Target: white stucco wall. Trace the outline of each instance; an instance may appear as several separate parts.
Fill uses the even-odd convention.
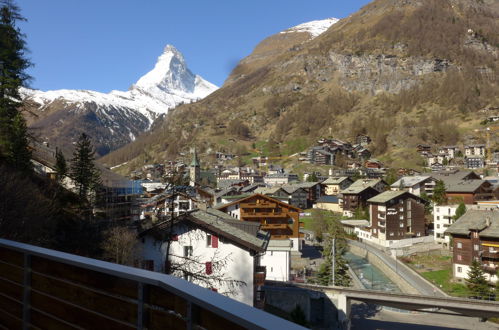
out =
[[[237,203],[233,205],[230,205],[227,209],[226,213],[227,213],[236,219],[240,220],[240,210],[239,203]]]
[[[450,248],[449,244],[450,240],[449,236],[445,236],[444,233],[448,228],[454,221],[452,218],[455,214],[458,205],[444,205],[446,206],[439,205],[435,205],[433,210],[434,220],[434,237],[435,241],[439,244],[445,245],[446,247]]]
[[[186,227],[179,226],[176,231],[178,234],[178,241],[172,241],[170,256],[175,263],[182,263],[194,273],[205,273],[206,268],[205,262],[213,261],[213,277],[243,281],[246,285],[236,287],[232,287],[224,283],[214,285],[218,292],[226,295],[234,299],[247,304],[253,307],[253,281],[256,258],[251,256],[250,252],[219,237],[218,248],[215,248],[207,246],[207,233],[200,229],[195,229],[188,231]],[[164,272],[165,259],[167,244],[158,242],[153,238],[148,236],[143,239],[143,260],[154,260],[154,271]],[[182,257],[184,254],[184,246],[192,246],[193,255],[190,259],[197,262],[185,262]],[[193,283],[206,287],[206,284],[197,281],[192,279]],[[183,274],[173,274],[179,277],[183,277]],[[217,268],[217,261],[222,261]]]
[[[290,277],[290,260],[291,258],[290,251],[280,250],[271,250],[267,249],[265,253],[261,258],[261,265],[266,267],[266,279],[270,280],[281,281],[289,281]]]

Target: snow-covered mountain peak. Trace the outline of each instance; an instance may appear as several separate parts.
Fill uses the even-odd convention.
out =
[[[181,52],[171,45],[166,45],[163,52],[159,57],[153,69],[139,79],[132,87],[132,91],[137,90],[150,95],[161,100],[161,95],[165,93],[171,94],[190,99],[194,99],[203,98],[218,88],[216,86],[195,75],[188,69],[184,58]]]
[[[318,36],[324,32],[332,25],[338,22],[340,20],[336,18],[328,18],[323,20],[316,20],[304,23],[298,25],[281,32],[282,34],[286,33],[299,32],[307,32],[311,35],[312,39]]]

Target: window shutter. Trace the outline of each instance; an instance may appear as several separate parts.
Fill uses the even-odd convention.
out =
[[[178,235],[173,235],[171,239],[173,240],[171,241],[178,241]]]
[[[211,288],[211,291],[216,292],[218,292],[218,289],[216,288]]]
[[[206,267],[206,274],[208,275],[212,274],[212,262],[207,262],[205,263]]]
[[[212,238],[212,247],[214,248],[218,248],[218,237],[213,235]]]

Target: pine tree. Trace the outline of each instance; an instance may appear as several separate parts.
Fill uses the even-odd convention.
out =
[[[57,181],[61,184],[68,172],[68,169],[66,160],[63,153],[62,153],[60,149],[56,148],[56,156],[55,154],[56,160],[55,169],[57,173]]]
[[[473,260],[467,275],[466,283],[469,290],[474,296],[481,298],[488,298],[491,292],[483,270],[479,261]]]
[[[83,198],[87,198],[90,192],[98,187],[100,183],[100,173],[94,162],[95,158],[94,157],[95,151],[94,151],[90,140],[86,134],[82,133],[78,141],[71,161],[70,176],[75,182],[79,196]]]
[[[325,260],[318,271],[317,278],[320,285],[328,285],[332,284],[332,252],[333,238],[336,238],[335,243],[335,281],[334,285],[347,287],[351,284],[351,279],[348,273],[348,266],[346,261],[343,256],[346,251],[347,247],[345,239],[345,233],[339,222],[335,220],[330,223],[327,240],[325,241],[324,248],[324,256]]]
[[[460,217],[466,213],[466,207],[464,203],[462,201],[457,208],[454,216],[453,217],[454,220],[456,220],[460,218]]]
[[[446,196],[446,190],[444,182],[440,180],[438,180],[435,185],[435,187],[433,193],[433,198],[432,196],[433,201],[437,204],[443,204],[447,201]]]
[[[0,159],[4,159],[13,166],[21,170],[27,170],[31,169],[31,155],[28,145],[28,135],[25,121],[19,111],[21,104],[21,98],[19,92],[19,88],[23,86],[30,78],[24,71],[32,64],[25,56],[26,49],[25,45],[24,36],[16,26],[16,22],[25,20],[20,14],[18,7],[14,5],[12,1],[8,0],[0,0]]]

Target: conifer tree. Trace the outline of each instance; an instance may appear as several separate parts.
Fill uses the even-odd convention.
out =
[[[317,278],[320,285],[328,285],[332,284],[332,262],[333,258],[332,253],[333,238],[336,238],[335,243],[335,281],[334,285],[347,287],[351,284],[351,279],[348,273],[348,266],[346,261],[343,256],[346,251],[347,247],[345,239],[345,233],[338,221],[332,221],[330,224],[327,238],[324,245],[324,256],[325,260],[318,271]]]
[[[446,188],[444,182],[440,180],[438,180],[435,185],[433,193],[433,201],[437,204],[442,204],[446,202],[447,201],[446,196]]]
[[[489,296],[491,292],[483,270],[479,261],[473,260],[467,275],[466,283],[469,290],[472,294],[481,298],[484,298]]]
[[[460,218],[460,217],[466,213],[466,206],[462,201],[457,208],[454,216],[453,217],[454,220],[456,220]]]
[[[68,172],[68,169],[66,160],[63,153],[62,153],[60,149],[56,148],[56,156],[55,154],[56,160],[55,169],[57,173],[57,181],[61,184]]]
[[[83,198],[87,198],[90,191],[96,189],[100,183],[100,173],[94,162],[95,158],[94,157],[95,152],[88,136],[84,133],[82,133],[77,141],[76,148],[73,154],[73,157],[71,161],[70,176],[75,182],[79,196]]]
[[[30,77],[24,72],[31,64],[29,60],[25,57],[26,49],[24,36],[16,25],[16,22],[26,20],[20,15],[19,8],[10,0],[0,0],[0,159],[4,159],[13,166],[21,170],[28,170],[32,168],[30,160],[31,155],[28,145],[28,135],[25,121],[19,111],[21,104],[21,98],[18,89],[24,85]]]

